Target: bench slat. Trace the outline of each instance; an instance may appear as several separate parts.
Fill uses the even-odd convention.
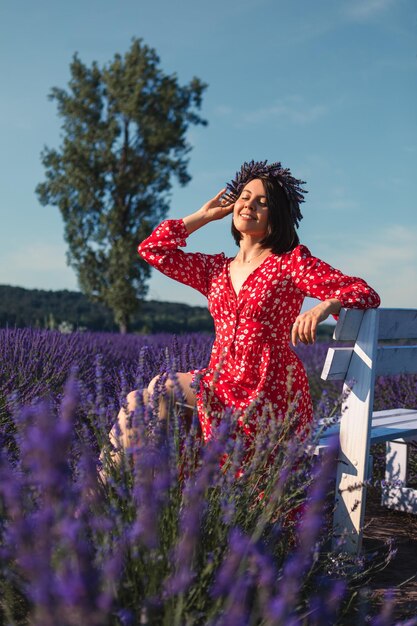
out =
[[[380,340],[395,339],[417,339],[417,311],[410,309],[379,309],[379,330],[378,335]]]
[[[417,372],[417,346],[385,346],[378,348],[377,354],[376,375],[393,375],[401,373],[406,374],[413,374]]]
[[[382,443],[388,441],[393,441],[397,439],[411,439],[417,437],[417,423],[405,424],[400,424],[391,427],[387,426],[388,427],[381,426],[371,430],[371,444]]]
[[[373,417],[377,418],[382,417],[386,415],[390,416],[399,415],[405,415],[414,414],[417,410],[417,409],[398,408],[394,408],[392,409],[385,409],[381,410],[373,411]]]
[[[415,422],[417,423],[417,411],[412,411],[409,415],[405,416],[396,415],[392,416],[384,417],[373,417],[372,422],[372,429],[380,426],[391,426],[395,427],[398,424],[407,424]]]
[[[398,424],[397,427],[383,427],[381,426],[371,431],[371,437],[370,442],[371,444],[382,443],[389,441],[408,440],[417,440],[417,423],[412,423],[411,425],[403,424]],[[334,425],[325,431],[318,441],[317,446],[322,449],[328,446],[329,438],[339,432],[339,425]]]
[[[383,308],[378,309],[379,317],[379,322],[378,337],[380,340],[395,339],[417,339],[417,311],[414,309],[396,309]],[[342,340],[355,341],[357,337],[364,312],[365,311],[353,309],[342,309],[340,313],[339,319],[334,331],[333,339]]]
[[[376,375],[395,375],[399,373],[410,374],[417,373],[417,345],[415,346],[382,346],[378,348],[375,369]],[[344,380],[346,376],[352,356],[355,351],[354,347],[337,347],[333,348],[329,348],[320,378],[326,380]]]
[[[394,410],[376,411],[373,413],[371,430],[371,442],[375,443],[403,437],[408,438],[417,435],[417,410],[403,409],[396,409]],[[319,446],[326,446],[328,438],[338,433],[340,428],[339,421],[326,428],[320,437]]]
[[[353,349],[352,347],[338,347],[334,348],[329,348],[327,354],[321,375],[322,380],[342,380],[345,378],[349,365]]]
[[[415,437],[417,434],[417,422],[409,422],[387,425],[378,425],[371,432],[371,442],[376,443],[386,441],[393,441],[397,439]],[[322,443],[327,442],[331,436],[336,435],[339,431],[339,424],[335,424],[325,430],[321,436],[319,442]]]

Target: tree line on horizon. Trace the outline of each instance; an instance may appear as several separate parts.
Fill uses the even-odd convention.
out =
[[[56,330],[67,332],[81,330],[111,332],[118,332],[120,327],[115,323],[112,311],[103,304],[90,301],[85,295],[79,292],[64,290],[57,291],[33,289],[4,285],[0,285],[0,327],[34,328]],[[177,334],[192,332],[203,332],[212,333],[214,329],[211,315],[205,307],[188,305],[183,303],[143,300],[131,317],[130,332],[148,334],[167,332]]]

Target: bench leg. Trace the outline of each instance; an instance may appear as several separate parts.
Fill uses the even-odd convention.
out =
[[[408,447],[406,441],[386,442],[386,465],[385,478],[386,484],[382,487],[381,504],[391,509],[410,513],[417,514],[417,490],[406,487],[408,476],[407,468],[408,466]]]

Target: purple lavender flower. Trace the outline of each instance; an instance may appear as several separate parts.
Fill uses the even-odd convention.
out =
[[[28,619],[35,624],[92,624],[147,623],[176,615],[177,623],[240,624],[262,622],[272,624],[336,623],[342,599],[350,594],[350,586],[359,584],[342,563],[328,574],[327,559],[321,552],[323,500],[332,470],[325,465],[323,473],[313,473],[311,456],[296,439],[286,440],[286,424],[265,414],[259,422],[258,439],[249,448],[236,427],[236,419],[226,411],[209,446],[198,440],[196,416],[189,432],[176,414],[166,423],[158,422],[151,408],[140,404],[132,419],[132,429],[137,435],[119,467],[114,463],[105,483],[97,475],[99,453],[106,445],[109,452],[108,431],[128,390],[143,388],[155,374],[206,366],[213,338],[205,336],[125,336],[85,333],[64,336],[54,332],[24,331],[0,331],[0,577],[5,589],[15,588],[28,603]],[[386,399],[407,403],[415,396],[416,377],[377,380],[378,409]],[[317,403],[322,389],[318,373],[326,347],[318,346],[296,349],[305,361]],[[326,386],[328,393],[316,410],[330,412],[340,391]],[[388,623],[389,606],[373,622]]]
[[[113,599],[101,586],[101,573],[95,562],[95,551],[90,539],[85,515],[76,509],[78,487],[73,483],[68,459],[72,437],[73,415],[77,403],[75,381],[70,382],[62,406],[61,416],[57,417],[45,403],[23,410],[18,425],[21,435],[19,471],[15,471],[3,456],[0,470],[1,478],[8,478],[1,481],[0,494],[4,501],[9,521],[4,534],[4,540],[10,547],[8,558],[13,559],[24,580],[24,591],[33,604],[32,623],[52,625],[59,623],[69,625],[82,623],[103,624]],[[90,463],[90,471],[95,473],[95,467]],[[91,478],[87,483],[90,487],[95,481]],[[88,466],[84,463],[84,478]]]
[[[337,442],[334,438],[330,443],[329,447],[324,456],[320,469],[316,471],[301,521],[300,521],[297,532],[297,548],[292,556],[291,554],[285,564],[277,595],[270,604],[271,617],[279,623],[279,619],[284,623],[295,618],[295,610],[297,606],[300,592],[300,580],[304,579],[315,558],[315,547],[319,537],[319,533],[322,526],[322,508],[329,486],[329,481],[334,475],[336,459]]]
[[[188,477],[184,485],[183,508],[180,521],[180,537],[175,550],[174,563],[175,573],[166,581],[166,590],[168,595],[176,594],[184,592],[195,578],[194,563],[194,554],[201,535],[201,522],[206,508],[205,494],[212,485],[215,478],[219,471],[220,462],[225,450],[226,443],[230,429],[230,421],[225,419],[219,426],[215,437],[203,448],[201,463],[195,474]]]

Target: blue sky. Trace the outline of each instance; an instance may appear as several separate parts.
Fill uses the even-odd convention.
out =
[[[347,273],[365,277],[381,294],[383,307],[417,307],[417,229],[416,192],[417,170],[417,3],[413,0],[251,0],[170,1],[58,0],[4,0],[0,7],[1,136],[0,159],[0,283],[46,289],[77,289],[76,275],[67,265],[62,221],[57,207],[41,207],[33,190],[44,177],[39,155],[44,145],[59,147],[60,124],[55,105],[46,98],[53,86],[65,87],[69,79],[69,64],[75,51],[87,65],[96,60],[101,66],[129,48],[132,37],[140,37],[159,54],[164,72],[177,74],[183,85],[196,75],[208,84],[201,112],[210,125],[189,130],[191,182],[183,189],[174,184],[169,217],[178,218],[197,209],[231,178],[244,160],[280,160],[297,177],[306,180],[307,193],[299,235],[312,252]],[[211,224],[191,237],[188,250],[236,254],[227,220]],[[149,285],[149,298],[199,304],[206,302],[201,295],[154,272]]]

